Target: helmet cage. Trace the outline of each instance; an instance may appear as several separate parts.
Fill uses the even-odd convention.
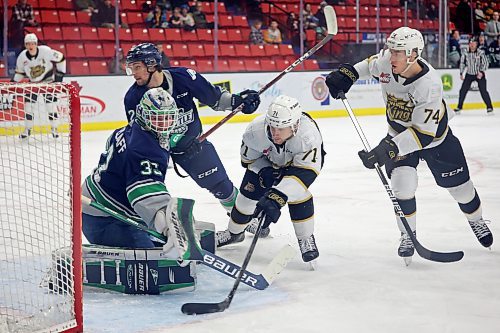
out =
[[[156,88],[148,91],[145,94],[137,107],[136,120],[143,128],[154,133],[158,136],[162,136],[167,137],[176,126],[179,118],[179,110],[172,96],[162,89],[160,88]]]

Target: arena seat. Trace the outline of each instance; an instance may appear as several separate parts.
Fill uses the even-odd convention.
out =
[[[88,61],[84,60],[85,61],[76,60],[72,60],[69,64],[69,73],[73,75],[87,75],[90,73],[89,69],[89,65]]]

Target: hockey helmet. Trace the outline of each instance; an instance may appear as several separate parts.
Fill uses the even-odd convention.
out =
[[[129,65],[135,62],[142,62],[148,67],[152,66],[161,68],[161,55],[158,49],[154,44],[150,43],[142,43],[132,47],[128,53],[126,59],[126,64]]]
[[[24,44],[31,43],[33,43],[38,44],[38,40],[37,36],[33,33],[29,33],[25,35],[24,40]]]
[[[136,121],[145,129],[155,133],[159,136],[167,137],[170,133],[172,129],[176,127],[179,116],[179,110],[173,97],[168,92],[161,88],[153,88],[146,92],[141,99],[136,111]]]
[[[284,128],[291,127],[294,135],[298,129],[299,124],[302,113],[302,109],[297,99],[284,95],[280,95],[271,103],[266,114],[265,121],[267,125],[276,128]]]
[[[400,27],[392,32],[388,38],[387,37],[386,45],[388,49],[399,50],[405,51],[406,56],[409,57],[411,56],[413,51],[415,51],[417,55],[417,58],[420,57],[424,47],[424,40],[420,31],[407,27]]]

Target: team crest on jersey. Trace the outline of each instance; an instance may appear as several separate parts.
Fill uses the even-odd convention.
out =
[[[379,77],[380,84],[381,83],[390,83],[391,75],[387,73],[382,72]]]
[[[387,94],[387,113],[390,120],[397,120],[405,122],[411,121],[412,114],[415,107],[415,104],[410,100],[405,100],[401,98],[398,98],[391,94]]]
[[[184,111],[184,108],[179,108],[179,118],[177,122],[177,126],[170,132],[173,134],[183,134],[187,132],[188,128],[188,124],[192,123],[194,120],[194,116],[192,108],[188,111]]]
[[[34,79],[42,75],[45,71],[45,67],[42,65],[36,65],[38,66],[31,67],[30,72],[30,76],[33,80]]]

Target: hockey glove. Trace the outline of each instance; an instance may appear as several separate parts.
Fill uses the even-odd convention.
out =
[[[170,137],[170,149],[172,153],[177,154],[183,154],[190,158],[195,155],[201,152],[202,148],[202,145],[195,136],[187,136],[180,134],[175,134]]]
[[[64,78],[65,73],[59,71],[55,71],[54,78],[54,82],[62,82],[63,80],[63,76]]]
[[[257,204],[253,217],[258,217],[262,211],[265,215],[265,219],[262,228],[266,228],[269,227],[270,223],[276,223],[280,217],[281,213],[280,209],[287,203],[288,198],[285,194],[274,188],[270,188],[260,199]]]
[[[272,186],[281,179],[282,173],[282,169],[280,168],[277,169],[273,167],[264,167],[258,172],[259,182],[261,187],[266,189],[271,187]]]
[[[350,90],[351,86],[356,82],[359,77],[359,74],[353,66],[349,64],[341,64],[338,69],[333,71],[327,76],[326,81],[326,85],[328,86],[331,96],[335,99],[340,99],[339,92],[342,91],[346,93]]]
[[[379,166],[383,166],[386,162],[395,158],[398,154],[399,150],[395,142],[391,138],[390,136],[387,136],[373,149],[369,153],[363,150],[358,152],[358,155],[366,168],[373,169],[375,168],[375,164],[378,163]]]
[[[231,98],[231,104],[232,110],[235,110],[239,105],[243,104],[242,112],[245,114],[250,114],[256,111],[260,103],[260,98],[258,93],[254,90],[245,90],[237,94],[233,94]]]

